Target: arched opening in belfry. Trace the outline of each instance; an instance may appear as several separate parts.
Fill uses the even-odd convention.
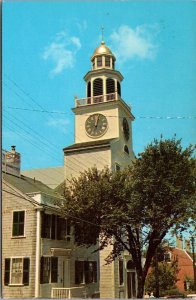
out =
[[[100,78],[98,78],[94,80],[93,85],[93,96],[96,96],[103,95],[103,80]]]
[[[106,81],[106,94],[110,94],[115,92],[115,81],[111,78],[107,78]]]
[[[121,87],[119,82],[117,82],[117,91],[118,95],[122,96],[121,95]]]
[[[87,87],[87,97],[91,97],[91,83],[89,80]]]

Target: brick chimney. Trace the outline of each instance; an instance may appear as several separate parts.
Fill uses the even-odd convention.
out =
[[[2,168],[3,172],[18,176],[20,176],[20,161],[21,163],[20,156],[21,158],[20,153],[16,152],[16,146],[11,146],[11,150],[10,151],[2,150]]]

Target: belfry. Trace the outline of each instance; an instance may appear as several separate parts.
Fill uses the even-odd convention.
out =
[[[77,175],[72,165],[75,160],[81,160],[85,165],[85,169],[95,165],[99,168],[103,168],[106,164],[114,170],[127,166],[134,158],[132,139],[132,121],[135,119],[131,112],[131,109],[121,97],[121,84],[123,77],[121,73],[115,69],[115,63],[116,59],[113,53],[106,45],[103,40],[98,48],[96,48],[91,58],[91,70],[87,72],[84,78],[86,85],[86,97],[81,99],[75,98],[75,107],[72,109],[75,115],[75,144],[64,148],[65,162],[65,178],[67,179],[72,175]]]

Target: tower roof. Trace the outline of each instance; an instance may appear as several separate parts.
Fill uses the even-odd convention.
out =
[[[104,54],[106,55],[113,56],[115,60],[115,57],[112,52],[109,48],[109,47],[106,46],[104,41],[102,41],[99,47],[96,48],[91,58],[91,60],[96,56],[100,55],[104,55]]]

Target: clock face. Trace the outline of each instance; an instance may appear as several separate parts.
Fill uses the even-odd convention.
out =
[[[108,127],[108,124],[107,119],[104,115],[97,113],[88,117],[85,123],[85,125],[86,133],[90,136],[94,138],[102,136],[106,131]]]
[[[122,124],[124,135],[126,140],[129,140],[129,136],[130,134],[129,130],[129,126],[128,122],[126,118],[123,118],[123,123]]]

